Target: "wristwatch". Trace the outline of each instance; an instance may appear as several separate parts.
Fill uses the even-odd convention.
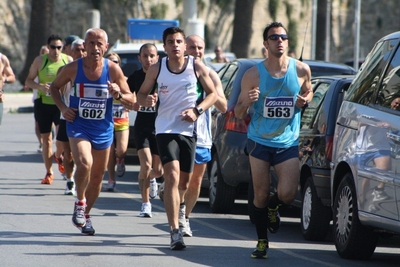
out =
[[[203,114],[204,112],[203,108],[199,106],[195,107],[195,109],[199,116]]]
[[[119,94],[117,98],[114,99],[119,100],[123,97],[123,96],[121,92],[119,92]]]

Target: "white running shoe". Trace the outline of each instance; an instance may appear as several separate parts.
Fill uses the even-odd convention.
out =
[[[156,181],[156,178],[154,178],[150,180],[150,188],[149,197],[153,199],[157,196],[158,190],[158,185]]]
[[[146,217],[151,218],[152,216],[152,210],[151,203],[149,202],[147,203],[142,203],[141,211],[139,215],[139,217]]]

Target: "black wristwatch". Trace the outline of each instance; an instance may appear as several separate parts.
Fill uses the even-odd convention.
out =
[[[204,112],[203,108],[199,106],[194,108],[198,114],[199,116],[203,114]]]
[[[123,97],[123,96],[121,92],[119,92],[119,94],[117,98],[114,99],[119,100]]]

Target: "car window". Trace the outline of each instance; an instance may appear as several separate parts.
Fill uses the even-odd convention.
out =
[[[374,99],[376,91],[377,85],[383,73],[388,60],[391,53],[395,45],[398,41],[393,39],[377,43],[373,49],[367,57],[365,62],[360,70],[356,76],[346,95],[348,101],[359,103],[364,105],[368,105],[375,102]]]
[[[235,64],[230,64],[226,66],[226,70],[219,73],[223,89],[224,89],[224,93],[226,98],[229,99],[230,94],[232,90],[233,82],[237,72],[238,66]]]
[[[125,76],[128,77],[135,71],[141,68],[142,66],[138,58],[138,53],[121,53],[117,55],[119,55],[121,59],[121,68]],[[159,59],[160,59],[166,55],[165,52],[159,51]]]
[[[350,69],[346,69],[332,68],[326,67],[310,66],[312,78],[315,77],[322,76],[341,75],[352,74],[356,74]]]
[[[313,118],[314,118],[318,108],[322,102],[324,98],[326,93],[330,87],[330,83],[322,82],[324,83],[316,83],[313,89],[314,91],[314,95],[312,100],[309,104],[309,106],[305,109],[303,115],[302,113],[301,125],[301,129],[308,129],[313,127],[314,121],[313,123]]]
[[[400,98],[400,49],[397,50],[394,56],[387,69],[382,83],[381,90],[377,98],[377,104],[386,108],[399,110],[400,107],[394,105],[394,101],[400,102],[398,98]]]

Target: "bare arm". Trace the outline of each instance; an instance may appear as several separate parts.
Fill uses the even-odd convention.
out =
[[[25,85],[30,88],[40,90],[46,94],[49,89],[49,85],[47,84],[42,84],[35,82],[35,79],[38,75],[40,68],[42,64],[42,56],[37,56],[39,57],[36,57],[31,66],[27,77],[25,81]]]
[[[251,69],[247,70],[242,79],[241,84],[241,91],[239,95],[238,100],[234,109],[235,115],[238,119],[243,119],[247,116],[249,108],[252,104],[258,100],[260,92],[258,86],[259,81],[259,77],[258,72],[256,67],[252,67]]]
[[[222,84],[218,75],[214,70],[210,70],[209,74],[211,79],[212,80],[218,97],[217,96],[217,100],[214,104],[215,106],[220,112],[225,113],[227,109],[227,100],[226,100],[222,86]]]
[[[63,66],[61,70],[58,74],[53,82],[51,83],[50,88],[51,95],[55,103],[60,110],[63,116],[67,121],[71,122],[75,119],[77,110],[72,108],[67,107],[63,101],[62,101],[60,93],[68,82],[72,82],[75,78],[77,70],[77,62],[73,62],[64,66]]]
[[[114,98],[119,100],[125,107],[129,107],[133,105],[134,101],[134,97],[130,90],[128,85],[126,81],[126,78],[123,73],[121,68],[116,64],[112,63],[114,64],[109,63],[110,77],[112,81],[110,81],[109,86],[109,91],[110,93]]]
[[[212,106],[217,100],[218,96],[216,92],[214,84],[211,78],[210,77],[209,72],[207,68],[200,60],[196,60],[195,63],[195,68],[199,78],[199,80],[201,84],[203,89],[206,93],[206,97],[203,100],[198,106],[199,107],[200,107],[204,110],[206,110]]]
[[[144,82],[143,82],[137,95],[137,102],[138,102],[140,106],[150,107],[155,106],[158,97],[156,93],[152,95],[149,95],[154,86],[156,82],[156,78],[158,73],[160,63],[156,63],[149,68],[146,74]]]
[[[313,97],[313,91],[311,83],[311,71],[308,65],[302,62],[298,61],[296,66],[298,75],[299,82],[301,85],[300,95],[296,101],[296,105],[300,108],[302,108],[307,102],[311,102]]]
[[[15,82],[15,75],[12,69],[8,58],[4,54],[1,56],[1,60],[3,64],[3,73],[2,71],[3,77],[3,82],[6,83],[11,83]]]

